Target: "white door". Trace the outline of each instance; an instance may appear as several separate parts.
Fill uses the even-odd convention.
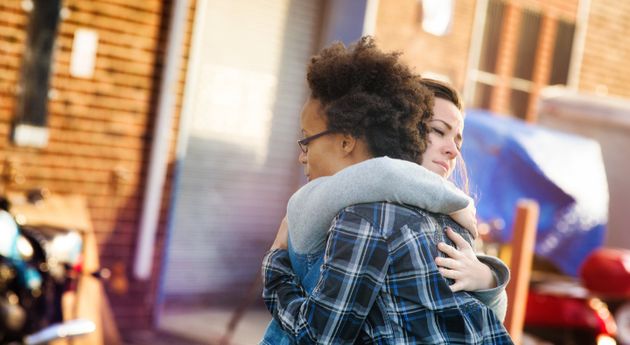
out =
[[[162,292],[165,301],[201,297],[217,303],[232,301],[247,290],[259,271],[262,257],[272,242],[279,222],[284,215],[288,198],[302,181],[301,168],[297,162],[298,147],[299,113],[307,95],[305,69],[309,58],[316,50],[322,1],[302,0],[198,0],[185,98],[183,123],[179,142],[181,154],[177,179],[173,218],[167,250],[167,260]]]

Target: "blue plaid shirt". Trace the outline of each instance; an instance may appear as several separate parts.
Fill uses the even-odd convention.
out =
[[[305,292],[294,275],[286,250],[271,250],[265,257],[263,263],[263,298],[268,308],[286,331],[293,335],[298,344],[512,344],[509,335],[494,313],[467,292],[452,292],[449,287],[450,282],[441,276],[433,259],[439,255],[436,244],[444,239],[443,226],[462,229],[448,217],[429,213],[417,208],[382,202],[350,206],[339,213],[330,229],[319,281],[310,295]]]

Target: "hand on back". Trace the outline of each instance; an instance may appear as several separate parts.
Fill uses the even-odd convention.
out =
[[[455,281],[450,287],[452,291],[474,291],[488,289],[496,287],[496,282],[493,274],[488,266],[479,261],[474,251],[469,243],[461,236],[449,228],[446,228],[446,234],[452,240],[456,247],[451,246],[443,242],[438,244],[438,249],[449,257],[437,257],[435,261],[442,275]]]
[[[478,234],[477,227],[476,208],[474,204],[471,200],[466,208],[459,210],[454,212],[449,215],[453,220],[466,229],[470,232],[473,238],[477,238]]]

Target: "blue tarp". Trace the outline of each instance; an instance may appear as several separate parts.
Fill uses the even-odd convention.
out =
[[[465,160],[470,182],[471,192],[476,199],[478,216],[485,221],[502,220],[505,225],[500,235],[500,242],[508,243],[512,240],[515,209],[518,200],[522,198],[534,199],[540,204],[540,216],[537,233],[535,250],[538,255],[548,259],[568,275],[576,276],[580,266],[589,253],[603,244],[608,214],[608,188],[600,145],[596,141],[528,124],[516,119],[495,115],[483,110],[469,110],[466,114],[464,134],[463,156]]]

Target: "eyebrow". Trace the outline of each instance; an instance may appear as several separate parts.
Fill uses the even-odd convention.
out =
[[[442,120],[438,119],[433,119],[430,121],[438,121],[442,123],[450,130],[452,129],[452,126],[446,122]]]

